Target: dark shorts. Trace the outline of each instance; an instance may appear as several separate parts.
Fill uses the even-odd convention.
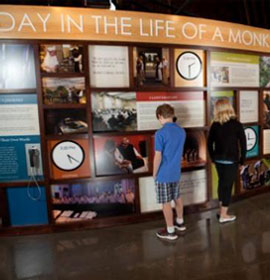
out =
[[[162,203],[162,204],[170,202],[173,200],[177,200],[180,196],[180,187],[179,182],[166,183],[162,183],[156,182],[156,193],[157,203]]]

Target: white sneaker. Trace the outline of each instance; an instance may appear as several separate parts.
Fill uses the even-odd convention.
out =
[[[233,216],[230,216],[226,218],[220,217],[219,219],[219,223],[224,223],[231,222],[236,220],[236,216],[232,215]]]

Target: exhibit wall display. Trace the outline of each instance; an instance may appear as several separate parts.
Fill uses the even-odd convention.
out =
[[[124,135],[120,136],[112,136],[100,137],[94,138],[95,159],[96,167],[96,175],[110,175],[135,173],[144,173],[149,171],[148,148],[148,137],[143,135]]]
[[[270,56],[260,56],[260,87],[270,87]]]
[[[5,90],[28,89],[36,89],[36,77],[34,59],[34,53],[32,45],[20,44],[19,45],[13,44],[0,44],[0,90]]]
[[[226,98],[230,101],[230,104],[235,108],[234,96],[234,92],[232,91],[213,91],[211,92],[210,107],[210,121],[212,121],[214,117],[214,106],[217,100],[221,99]]]
[[[247,141],[248,151],[244,169],[239,171],[234,193],[239,198],[245,197],[244,190],[259,189],[247,195],[264,191],[269,184],[270,135],[269,107],[270,39],[268,30],[235,24],[190,17],[108,10],[29,6],[15,6],[1,5],[0,20],[0,154],[0,202],[8,209],[16,209],[16,201],[21,201],[19,188],[23,190],[33,172],[42,187],[42,202],[36,218],[42,223],[48,232],[61,228],[96,227],[139,221],[154,211],[160,211],[160,206],[155,201],[155,186],[152,176],[155,132],[162,127],[155,114],[157,106],[167,103],[174,107],[176,122],[186,130],[186,140],[182,161],[181,191],[186,207],[191,209],[209,209],[217,198],[217,176],[207,152],[207,138],[212,120],[214,103],[221,98],[228,98],[235,109],[238,119],[244,124]],[[3,210],[5,231],[12,229],[11,211]]]
[[[252,161],[248,162],[241,168],[240,173],[241,192],[252,190],[259,187],[268,186],[270,185],[270,160],[268,159],[263,158],[260,160]]]
[[[259,122],[258,121],[259,116],[258,111],[258,92],[256,91],[240,91],[239,95],[240,103],[240,122],[245,123]]]
[[[264,156],[266,154],[270,154],[270,129],[266,129],[264,130],[263,131],[263,152]]]
[[[212,87],[259,87],[259,56],[242,54],[231,53],[217,52],[211,52],[211,60],[210,65],[211,69],[210,78]]]
[[[205,124],[205,105],[204,96],[203,92],[196,92],[137,92],[136,98],[137,102],[137,122],[138,130],[153,130],[158,129],[162,126],[157,119],[155,112],[158,106],[165,103],[169,104],[173,106],[175,110],[175,115],[177,118],[177,123],[184,127],[203,127]]]
[[[75,104],[86,104],[85,87],[85,78],[42,78],[43,90],[43,96],[44,104],[48,105],[53,104],[66,104],[70,103]]]
[[[89,143],[87,139],[75,139],[73,140],[52,140],[48,141],[48,145],[50,168],[50,174],[53,179],[77,178],[90,177]]]
[[[137,119],[136,96],[136,92],[92,92],[91,96],[92,104],[92,118],[93,130],[94,132],[111,131],[133,131],[137,130]]]
[[[268,129],[270,128],[270,91],[264,91],[263,94],[263,128]]]
[[[205,55],[204,51],[199,50],[185,49],[175,49],[174,53],[175,65],[175,87],[203,87],[205,84]]]
[[[17,181],[21,181],[26,180],[33,175],[37,176],[40,180],[43,172],[41,157],[42,156],[40,142],[40,133],[38,117],[38,113],[37,98],[36,94],[2,94],[0,97],[0,154],[0,182]]]
[[[93,183],[80,183],[51,185],[53,212],[53,216],[57,223],[73,222],[97,219],[104,217],[124,215],[135,213],[135,183],[133,179],[120,179],[122,180],[101,181]]]
[[[169,84],[170,78],[169,63],[170,59],[169,54],[169,48],[151,47],[152,48],[146,47],[138,47],[134,49],[133,53],[134,75],[135,79],[135,83],[137,87],[148,86],[165,86]]]
[[[113,46],[108,46],[97,45],[93,46],[89,46],[90,79],[91,87],[109,88],[118,87],[123,87],[121,88],[129,87],[129,64],[128,49],[127,47]]]
[[[49,73],[78,73],[83,72],[83,62],[82,64],[83,59],[82,46],[78,45],[67,44],[59,45],[48,45],[40,45],[40,55],[41,71]]]
[[[207,199],[207,186],[206,179],[207,181],[206,173],[205,169],[188,172],[182,173],[180,181],[180,192],[183,199],[184,205],[192,205],[205,202]],[[162,209],[162,205],[156,202],[155,183],[152,177],[144,177],[139,179],[140,199],[141,212],[144,213],[156,211]]]
[[[258,156],[259,154],[259,127],[257,126],[244,126],[245,136],[246,134],[247,151],[246,156],[247,158],[254,157]]]

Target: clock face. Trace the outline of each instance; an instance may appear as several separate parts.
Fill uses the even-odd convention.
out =
[[[53,163],[60,169],[66,171],[71,171],[76,169],[80,167],[84,161],[85,157],[85,154],[83,148],[77,143],[73,141],[65,141],[67,140],[58,143],[53,147],[51,155]]]
[[[247,127],[246,129],[245,127],[245,132],[247,144],[247,151],[248,151],[252,150],[255,146],[257,142],[257,136],[256,132],[253,128],[249,127]]]
[[[197,78],[200,74],[202,70],[202,63],[201,59],[196,53],[190,52],[184,52],[178,56],[176,63],[176,66],[178,74],[184,79],[187,80],[193,80]]]

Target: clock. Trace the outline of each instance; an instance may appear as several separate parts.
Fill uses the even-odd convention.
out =
[[[188,80],[193,80],[197,78],[200,74],[202,71],[202,63],[201,59],[196,53],[188,51],[181,53],[178,57],[176,63],[176,68],[178,73],[183,79]]]
[[[72,171],[78,169],[83,163],[85,158],[85,154],[83,148],[77,143],[73,141],[69,140],[63,140],[65,141],[58,142],[53,148],[51,153],[51,157],[53,162],[56,167],[64,171]]]
[[[255,146],[257,142],[257,134],[254,128],[250,127],[247,127],[244,129],[245,131],[247,146],[247,151],[251,151]]]

